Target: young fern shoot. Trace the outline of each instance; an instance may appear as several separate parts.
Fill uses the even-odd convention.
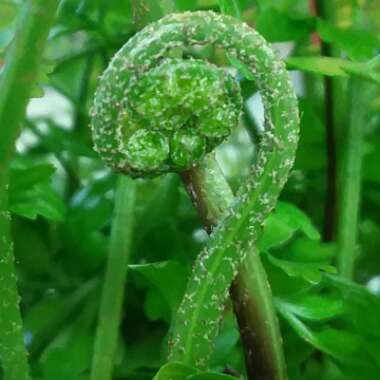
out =
[[[198,163],[230,134],[231,129],[238,124],[242,106],[242,99],[238,83],[229,72],[210,63],[193,57],[194,48],[209,45],[224,49],[227,55],[244,64],[255,78],[263,99],[265,111],[265,130],[257,161],[247,182],[243,184],[232,206],[212,233],[206,247],[197,259],[182,303],[175,318],[170,346],[170,359],[201,368],[207,367],[229,288],[246,253],[253,248],[265,219],[275,205],[280,192],[286,181],[294,160],[298,139],[299,118],[296,98],[284,65],[261,36],[247,25],[231,17],[210,12],[188,12],[181,14],[172,14],[148,26],[129,40],[113,59],[102,77],[96,94],[92,115],[92,126],[95,148],[106,162],[116,170],[134,177],[148,177],[172,171],[181,172],[188,170]],[[184,58],[178,58],[178,51],[182,52]]]

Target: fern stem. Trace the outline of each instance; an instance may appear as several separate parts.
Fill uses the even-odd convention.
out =
[[[360,199],[362,156],[362,132],[365,121],[365,110],[368,99],[366,95],[366,84],[358,78],[353,77],[348,80],[325,78],[326,83],[330,80],[330,98],[326,97],[326,107],[332,108],[332,121],[335,132],[341,142],[338,152],[338,168],[334,186],[334,201],[331,208],[335,210],[334,216],[331,209],[326,215],[330,215],[336,225],[337,257],[337,263],[340,274],[345,278],[352,279],[354,272],[354,266],[357,249],[357,236]],[[343,16],[338,4],[325,0],[321,0],[319,4],[322,16],[335,25]],[[326,55],[338,56],[340,52],[338,48],[333,45],[323,44],[327,50]],[[351,13],[349,22],[355,26],[355,21]],[[343,114],[349,115],[342,119]],[[348,97],[343,96],[347,91]]]
[[[272,299],[271,289],[256,246],[252,245],[230,289],[230,293],[239,327],[243,344],[246,363],[246,367],[249,380],[285,380],[287,376],[281,336],[279,325]],[[221,222],[227,211],[233,204],[234,196],[228,184],[213,155],[208,155],[200,165],[182,174],[183,181],[193,202],[197,209],[206,229],[211,232],[212,228]]]
[[[0,335],[0,359],[4,380],[22,380],[29,379],[29,372],[26,348],[25,350],[21,315],[19,305],[19,300],[11,234],[11,218],[8,209],[8,170],[10,161],[14,151],[14,143],[21,130],[21,124],[30,95],[37,78],[41,57],[58,4],[58,0],[29,0],[23,6],[15,38],[5,58],[5,65],[0,77],[0,217]]]
[[[115,208],[111,236],[108,259],[101,299],[99,315],[99,320],[96,335],[93,360],[91,374],[91,380],[108,380],[112,378],[112,372],[117,344],[125,286],[133,233],[135,201],[136,193],[136,183],[128,177],[120,175],[117,184],[115,200]]]
[[[254,245],[248,254],[246,259],[240,267],[238,275],[233,284],[231,290],[239,326],[242,335],[248,378],[250,380],[283,380],[287,379],[287,374],[280,328],[272,298],[272,294],[265,270],[261,261],[259,252]]]
[[[337,91],[339,86],[339,80],[326,76],[324,78],[324,85],[325,103],[324,107],[326,152],[327,157],[326,180],[326,190],[324,210],[324,227],[323,236],[325,241],[332,241],[335,236],[336,214],[337,184],[337,149],[336,145],[337,121],[336,117],[338,105],[338,95]],[[318,17],[334,23],[336,15],[335,12],[335,6],[330,0],[318,0],[316,4]],[[332,57],[337,56],[338,52],[332,44],[321,41],[321,51],[322,55]]]
[[[342,144],[340,170],[340,178],[339,217],[337,229],[338,257],[338,268],[340,273],[344,278],[351,279],[354,273],[354,266],[357,249],[357,239],[358,221],[360,201],[361,176],[362,158],[362,132],[365,121],[365,111],[367,104],[367,99],[365,95],[365,89],[366,85],[361,79],[355,78],[351,78],[349,84],[349,104],[350,114]]]

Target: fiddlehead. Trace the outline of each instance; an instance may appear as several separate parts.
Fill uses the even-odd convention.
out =
[[[93,135],[96,149],[104,160],[117,170],[133,176],[148,176],[173,171],[182,171],[189,168],[217,145],[230,133],[231,127],[238,123],[241,106],[241,98],[237,82],[223,70],[201,60],[184,60],[165,57],[171,46],[178,46],[185,41],[159,46],[160,41],[155,41],[143,51],[140,50],[152,34],[151,29],[145,29],[123,47],[114,59],[102,78],[95,100],[93,112]],[[185,38],[185,34],[180,34],[176,37]]]
[[[217,332],[218,324],[229,287],[245,254],[256,241],[265,218],[274,206],[293,164],[298,138],[298,115],[297,102],[284,66],[263,38],[245,24],[230,17],[207,12],[198,12],[170,15],[147,27],[130,40],[117,54],[103,76],[95,99],[92,124],[95,144],[101,156],[114,168],[134,176],[160,174],[171,170],[183,171],[200,161],[204,154],[212,150],[229,132],[229,128],[237,124],[241,106],[241,99],[236,82],[224,71],[200,60],[172,58],[179,50],[189,56],[193,47],[210,44],[224,49],[228,55],[244,64],[254,76],[263,99],[265,111],[265,130],[256,164],[249,179],[241,188],[234,206],[214,231],[205,249],[196,261],[189,285],[175,321],[170,355],[171,359],[201,366],[205,365],[209,357],[211,344]]]

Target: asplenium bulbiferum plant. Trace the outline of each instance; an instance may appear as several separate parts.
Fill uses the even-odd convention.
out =
[[[242,185],[232,205],[212,233],[205,248],[198,256],[185,294],[174,321],[168,359],[200,368],[207,367],[224,305],[231,284],[247,254],[253,250],[264,221],[275,205],[293,164],[298,140],[299,117],[296,98],[284,65],[263,38],[247,25],[231,17],[208,12],[196,12],[170,15],[148,26],[130,39],[115,56],[100,80],[92,112],[92,128],[95,148],[106,163],[117,171],[133,177],[148,177],[174,171],[179,173],[204,165],[206,155],[225,139],[239,122],[242,106],[242,98],[238,82],[231,72],[206,61],[198,59],[193,54],[197,47],[210,45],[223,49],[228,57],[246,68],[253,76],[263,99],[265,111],[265,128],[256,163],[247,182]]]

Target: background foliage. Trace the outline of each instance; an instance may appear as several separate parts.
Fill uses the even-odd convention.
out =
[[[339,13],[335,21],[318,17],[311,3],[305,0],[239,0],[233,1],[197,0],[149,1],[151,11],[141,23],[159,18],[173,6],[179,11],[202,9],[222,10],[238,15],[265,36],[283,54],[289,54],[287,61],[296,85],[302,117],[301,138],[296,165],[276,210],[268,219],[259,245],[275,298],[276,307],[280,316],[290,380],[335,379],[376,379],[380,370],[380,171],[377,164],[380,151],[380,94],[377,85],[380,80],[376,57],[380,47],[380,8],[377,1],[337,0]],[[42,380],[88,379],[114,200],[115,175],[104,166],[91,147],[88,112],[98,77],[114,54],[140,27],[133,19],[132,2],[124,0],[63,0],[60,5],[57,20],[50,34],[39,83],[25,119],[23,132],[17,143],[17,153],[12,161],[10,179],[10,205],[13,216],[12,228],[25,324],[25,335],[34,378]],[[167,175],[156,179],[138,180],[136,219],[133,238],[133,263],[130,267],[114,379],[151,379],[164,362],[170,322],[183,293],[192,261],[207,238],[194,209],[177,176]],[[345,106],[347,84],[351,76],[363,78],[365,100],[364,121],[360,126],[363,136],[362,154],[363,164],[360,206],[355,283],[338,277],[335,270],[337,246],[335,235],[326,236],[325,206],[327,201],[326,171],[331,157],[326,147],[324,75],[339,81],[343,92],[335,94],[336,140],[338,169],[337,182],[341,182],[339,163],[343,154],[343,142],[350,115],[356,109]],[[213,360],[213,369],[243,374],[244,366],[238,332],[230,305],[226,305],[225,316]],[[242,181],[255,154],[242,126],[217,153],[224,171],[234,189]],[[0,4],[0,62],[15,33],[15,25],[22,1],[3,0]],[[243,122],[258,140],[260,136],[260,111],[252,115],[247,109]],[[334,46],[340,53],[332,59],[321,58],[321,41]],[[247,101],[255,92],[255,88],[242,70],[241,83]],[[326,207],[335,210],[335,217],[339,219],[339,198]]]

